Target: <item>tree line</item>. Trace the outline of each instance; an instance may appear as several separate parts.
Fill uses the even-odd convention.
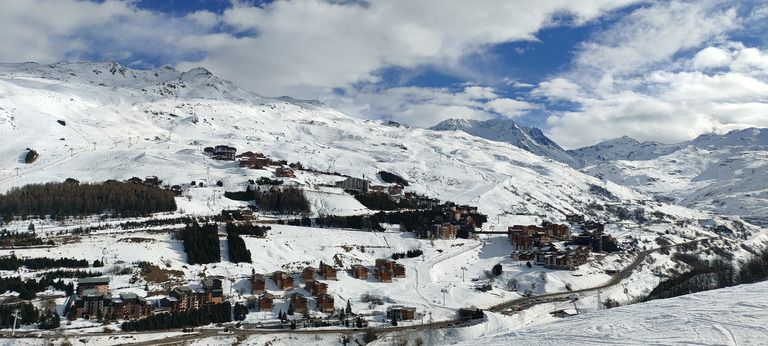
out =
[[[114,180],[109,180],[102,183],[91,184],[87,183],[82,184],[72,178],[64,182],[53,182],[41,184],[32,184],[13,188],[5,194],[0,195],[0,212],[6,222],[11,221],[15,215],[24,218],[31,215],[44,216],[49,215],[60,219],[70,216],[75,216],[95,214],[107,214],[126,217],[147,216],[153,213],[177,210],[173,192],[155,187],[138,184],[121,182]]]
[[[52,245],[55,243],[51,240],[45,242],[34,233],[34,231],[30,232],[19,233],[15,231],[10,233],[7,229],[3,229],[0,233],[0,246],[6,247],[15,246],[13,247],[28,246],[37,246],[46,244]]]
[[[56,259],[44,257],[19,259],[14,255],[0,258],[0,270],[16,270],[22,266],[26,266],[27,268],[32,270],[63,267],[78,268],[88,267],[88,261],[84,259],[80,260],[69,258],[62,258]]]
[[[19,298],[27,300],[35,298],[37,293],[45,291],[50,287],[54,287],[55,289],[65,291],[66,295],[70,295],[74,293],[74,287],[73,283],[65,283],[61,278],[70,278],[74,277],[79,278],[101,276],[100,272],[58,270],[43,274],[37,280],[33,279],[22,280],[20,276],[10,277],[6,277],[0,278],[0,294],[10,291],[19,292]]]
[[[227,232],[234,232],[240,235],[249,235],[257,237],[266,237],[268,231],[272,228],[268,226],[260,226],[249,223],[237,224],[229,222],[226,225]]]
[[[198,309],[194,309],[181,312],[175,312],[168,314],[162,314],[152,315],[140,320],[123,322],[121,327],[124,332],[153,330],[174,328],[193,327],[215,323],[224,323],[232,321],[232,310],[229,302],[224,302],[219,304],[206,305]]]
[[[225,192],[224,196],[233,200],[248,201],[254,201],[257,206],[263,211],[274,212],[284,214],[297,214],[310,212],[310,204],[301,189],[292,187],[282,188],[274,186],[264,193],[258,188],[253,189],[249,186],[245,192]]]
[[[220,244],[218,236],[218,225],[214,223],[208,223],[201,225],[196,221],[191,222],[193,223],[187,225],[182,231],[181,235],[183,242],[184,250],[187,254],[189,264],[202,264],[220,262]]]

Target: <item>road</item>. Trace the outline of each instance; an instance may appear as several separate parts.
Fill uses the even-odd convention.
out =
[[[573,294],[577,294],[595,292],[617,285],[624,279],[628,278],[630,274],[642,264],[650,253],[656,252],[666,248],[697,243],[704,239],[698,239],[692,241],[641,251],[632,263],[617,273],[608,281],[601,285],[573,291],[551,293],[534,296],[515,299],[489,307],[485,311],[499,312],[514,306],[532,303],[542,303],[555,298],[567,297]]]

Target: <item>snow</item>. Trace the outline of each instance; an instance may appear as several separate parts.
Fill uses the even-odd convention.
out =
[[[476,206],[489,218],[482,230],[505,232],[508,226],[519,224],[562,223],[566,214],[587,214],[589,219],[610,222],[605,231],[636,250],[656,247],[657,238],[679,243],[703,237],[730,246],[738,259],[747,255],[737,244],[760,246],[766,242],[766,231],[736,219],[657,201],[650,195],[658,191],[627,188],[611,177],[596,178],[509,144],[494,142],[463,133],[396,127],[350,117],[314,101],[263,97],[240,89],[199,69],[182,73],[166,67],[150,71],[136,71],[111,63],[55,64],[0,64],[0,193],[27,184],[62,180],[71,177],[87,183],[156,175],[166,184],[183,186],[177,212],[154,215],[155,219],[215,215],[226,209],[246,208],[247,203],[223,198],[224,191],[243,191],[249,179],[274,178],[274,168],[258,170],[238,167],[236,162],[211,160],[201,148],[223,144],[304,165],[327,173],[299,171],[284,183],[303,189],[311,204],[310,215],[355,215],[373,213],[333,184],[347,175],[369,179],[375,185],[382,184],[376,173],[383,170],[400,175],[411,183],[406,189],[431,197]],[[424,256],[397,260],[406,267],[406,276],[391,283],[356,279],[340,269],[337,281],[326,281],[339,309],[349,300],[355,312],[379,316],[392,304],[412,306],[437,321],[455,318],[456,309],[473,306],[483,309],[521,296],[528,290],[537,294],[592,288],[612,279],[606,272],[623,268],[634,260],[636,253],[593,256],[590,262],[571,272],[527,266],[510,258],[512,249],[504,234],[481,235],[478,239],[420,240],[390,224],[385,232],[311,228],[272,224],[267,238],[243,237],[255,261],[238,264],[227,262],[226,241],[222,241],[222,263],[188,266],[182,244],[170,230],[152,229],[125,230],[115,227],[61,240],[59,232],[102,225],[116,225],[127,220],[100,220],[99,216],[63,222],[34,220],[38,236],[58,240],[56,248],[16,249],[16,256],[68,257],[104,260],[109,274],[142,260],[181,272],[178,285],[198,283],[201,275],[225,275],[224,291],[234,303],[251,297],[248,279],[252,272],[266,274],[279,270],[295,272],[323,261],[344,268],[357,263],[372,267],[376,258],[388,258],[395,252],[422,249]],[[511,330],[524,334],[524,326],[544,326],[556,320],[548,312],[571,307],[566,302],[539,304],[511,317],[489,313],[486,324],[453,330],[450,339],[470,343],[484,335],[502,337]],[[600,297],[625,303],[643,295],[658,283],[656,272],[674,266],[670,255],[652,254],[623,284],[604,289]],[[691,148],[673,154],[686,170],[665,181],[681,191],[691,186],[694,175],[706,182],[724,172],[700,169],[716,159],[697,157],[711,149]],[[131,274],[112,276],[112,292],[134,292],[142,296],[165,288],[157,283],[147,283]],[[596,293],[580,295],[577,305],[584,316],[600,315]],[[622,221],[608,211],[611,206],[639,212],[655,222]],[[634,161],[625,164],[654,179],[661,162],[647,161],[648,171]],[[359,298],[364,293],[385,297],[385,305],[371,306]],[[741,174],[761,173],[760,166],[747,166],[748,156],[737,163]],[[29,221],[16,220],[1,226],[12,231],[26,231]],[[249,313],[246,323],[275,318],[273,313]],[[28,147],[42,154],[34,164],[22,163]],[[502,264],[502,275],[492,280],[485,274],[496,264]],[[275,295],[305,291],[299,279],[295,290],[286,292],[267,286]],[[253,336],[247,342],[264,343],[274,340],[273,336]],[[230,342],[231,336],[218,336],[198,343]],[[259,221],[297,217],[256,214]],[[734,234],[715,234],[715,226],[727,226]],[[474,286],[488,283],[493,289],[479,293]],[[379,317],[370,324],[375,327],[390,325]],[[277,309],[288,307],[285,298],[276,300]],[[508,288],[512,279],[517,280],[517,289]],[[314,342],[295,335],[296,342]],[[205,183],[203,187],[190,185],[192,181]],[[419,325],[421,319],[401,324]],[[602,323],[620,323],[614,317]],[[23,276],[35,275],[22,269]]]
[[[755,284],[744,285],[661,300],[586,313],[549,323],[545,326],[527,327],[516,326],[515,318],[496,314],[489,314],[487,322],[483,324],[483,335],[470,338],[466,335],[462,336],[464,340],[456,345],[507,345],[512,343],[530,345],[560,345],[565,339],[568,344],[577,345],[617,344],[630,345],[669,344],[732,345],[763,345],[768,339],[768,328],[764,325],[768,315],[768,302],[764,298],[768,291],[768,281]]]

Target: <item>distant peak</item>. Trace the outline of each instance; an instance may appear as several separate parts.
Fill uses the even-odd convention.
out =
[[[201,67],[198,67],[191,69],[183,74],[194,75],[200,75],[211,76],[213,75],[210,71],[205,68]]]

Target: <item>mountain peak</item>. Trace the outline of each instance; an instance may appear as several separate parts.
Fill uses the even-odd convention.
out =
[[[506,142],[537,155],[547,157],[574,167],[578,167],[582,165],[578,160],[574,160],[567,152],[553,141],[543,134],[541,130],[537,128],[531,128],[519,125],[511,119],[494,119],[483,121],[463,119],[447,119],[434,126],[429,128],[430,130],[443,131],[462,131],[471,135],[495,141]]]

